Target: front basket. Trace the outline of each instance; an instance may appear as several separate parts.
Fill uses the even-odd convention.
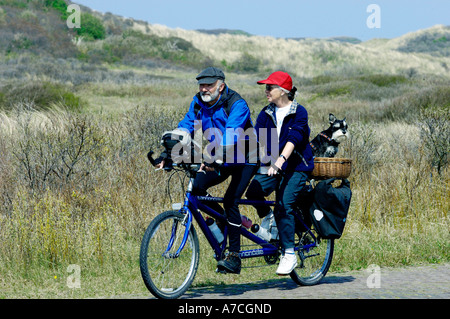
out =
[[[346,178],[350,177],[352,160],[348,158],[335,158],[319,157],[314,158],[314,169],[311,175],[313,177],[316,179],[341,178]]]

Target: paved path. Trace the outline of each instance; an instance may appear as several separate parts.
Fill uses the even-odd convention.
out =
[[[305,298],[322,299],[395,299],[399,298],[404,299],[412,298],[417,299],[450,299],[450,264],[442,264],[391,269],[386,268],[340,273],[329,273],[319,285],[308,287],[298,286],[288,277],[281,279],[245,284],[196,288],[191,288],[181,299],[301,299]]]

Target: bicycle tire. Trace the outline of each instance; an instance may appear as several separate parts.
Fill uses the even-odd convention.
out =
[[[148,290],[156,297],[162,299],[176,299],[185,293],[192,283],[195,277],[198,268],[199,258],[199,243],[195,227],[191,226],[186,244],[178,256],[174,257],[175,252],[179,247],[185,231],[185,227],[181,223],[184,219],[185,215],[176,211],[166,211],[157,216],[149,225],[143,237],[140,252],[140,269],[143,280]],[[173,227],[175,224],[176,234],[173,245],[169,251],[165,253],[170,241]]]
[[[310,286],[318,284],[325,276],[328,271],[332,261],[334,249],[334,239],[319,239],[321,238],[315,240],[316,246],[308,250],[299,249],[297,253],[298,263],[297,267],[290,273],[290,276],[295,283],[302,286]],[[298,239],[299,245],[300,246],[307,244],[308,239],[312,243],[313,241],[311,236],[307,233],[302,233],[302,237]]]

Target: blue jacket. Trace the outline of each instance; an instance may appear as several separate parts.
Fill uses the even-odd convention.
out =
[[[187,129],[192,135],[197,130],[201,128],[204,136],[210,143],[207,150],[224,150],[230,147],[234,147],[234,156],[233,163],[241,163],[248,162],[248,149],[245,154],[236,150],[237,143],[250,138],[243,134],[246,129],[254,127],[250,117],[250,110],[245,100],[236,92],[230,89],[226,86],[219,99],[214,105],[210,106],[202,101],[199,93],[193,98],[188,111],[183,120],[179,123],[178,128]],[[226,154],[223,159],[227,163]],[[256,133],[252,131],[254,135],[256,141]]]
[[[277,158],[284,148],[287,142],[292,142],[295,146],[293,153],[283,165],[282,169],[285,171],[296,171],[311,172],[314,167],[314,161],[311,147],[309,143],[310,129],[308,125],[308,114],[305,108],[294,100],[289,111],[284,119],[281,129],[279,141],[277,136],[276,125],[275,104],[270,104],[263,108],[257,118],[255,128],[257,132],[259,141],[266,150],[264,154],[260,154],[262,165],[269,165],[267,156],[270,157],[273,164]],[[278,144],[278,150],[274,153],[271,148]],[[266,127],[265,134],[260,130]]]

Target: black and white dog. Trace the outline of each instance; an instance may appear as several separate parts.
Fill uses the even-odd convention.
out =
[[[348,129],[345,117],[343,120],[338,120],[334,115],[330,113],[329,118],[330,127],[317,135],[310,143],[313,153],[314,157],[335,157],[338,151],[338,147],[341,142],[349,136]]]

